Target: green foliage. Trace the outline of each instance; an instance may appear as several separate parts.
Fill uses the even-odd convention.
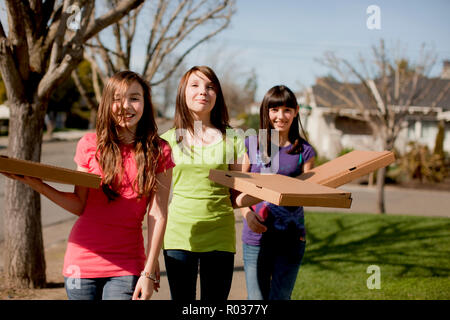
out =
[[[402,175],[399,180],[412,180],[417,179],[421,182],[427,181],[430,182],[442,182],[447,177],[448,173],[445,164],[445,160],[443,156],[435,153],[431,153],[427,146],[414,142],[410,142],[408,146],[410,150],[397,160],[397,175]]]
[[[83,100],[79,91],[71,77],[70,77],[55,90],[51,96],[48,108],[48,112],[53,116],[58,112],[67,112],[67,118],[64,126],[70,128],[79,128],[84,129],[88,128],[90,115],[90,110]],[[90,64],[87,60],[83,60],[78,66],[76,70],[80,78],[82,84],[90,97],[95,97],[92,81],[92,70]]]
[[[77,103],[75,103],[73,109],[72,107],[70,111],[68,114],[65,124],[66,128],[70,128],[87,129],[89,125],[90,114],[90,110],[84,107],[76,107]]]
[[[54,90],[50,98],[48,106],[48,112],[69,112],[73,104],[80,99],[80,95],[72,79],[73,78],[69,78],[65,81]]]
[[[0,74],[0,104],[3,104],[7,99],[7,95],[5,86],[2,78]]]
[[[450,219],[444,218],[341,213],[321,213],[305,212],[307,246],[294,290],[291,299],[304,299],[325,300],[329,299],[344,300],[348,299],[365,300],[384,299],[388,300],[407,299],[446,300],[450,299]],[[367,280],[372,275],[367,273],[367,268],[373,264],[380,268],[381,288],[369,290],[367,286]]]
[[[244,86],[244,92],[246,92],[249,98],[249,101],[254,101],[258,85],[257,77],[256,73],[254,69],[252,69],[249,76],[248,77]]]
[[[318,155],[317,154],[314,160],[314,167],[317,167],[331,160],[328,159],[328,158]],[[314,150],[316,150],[315,148]]]
[[[344,148],[339,152],[338,157],[346,154],[350,152],[354,151],[354,148]]]
[[[245,124],[246,128],[252,128],[256,130],[258,132],[260,125],[260,119],[259,114],[247,114],[245,118]]]
[[[88,93],[89,94],[93,96],[94,96],[94,90],[92,82],[92,71],[91,66],[89,61],[85,60],[84,60],[78,65],[77,72],[83,85],[86,89]]]

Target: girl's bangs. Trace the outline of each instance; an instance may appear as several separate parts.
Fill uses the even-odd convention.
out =
[[[135,81],[139,82],[136,78],[131,75],[125,78],[121,79],[120,79],[115,83],[113,95],[113,99],[118,98],[121,100],[120,103],[119,115],[123,115],[125,111],[124,110],[124,101],[126,94],[127,90],[130,88],[131,84]],[[144,87],[143,90],[145,92]]]
[[[292,100],[292,99],[287,92],[283,92],[283,93],[279,92],[278,94],[274,94],[270,96],[267,102],[267,108],[269,109],[283,106],[289,108],[293,108],[294,110],[297,106],[296,102]]]
[[[115,89],[114,95],[118,94],[119,95],[121,99],[123,99],[127,91],[131,85],[134,81],[138,81],[134,78],[126,78],[122,79],[116,84]]]

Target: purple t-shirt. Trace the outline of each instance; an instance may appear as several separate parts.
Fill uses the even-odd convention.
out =
[[[302,174],[302,164],[306,162],[310,159],[315,156],[315,152],[311,145],[302,140],[302,150],[300,154],[290,154],[286,153],[291,149],[292,145],[280,148],[278,154],[275,153],[271,158],[273,159],[271,163],[264,165],[257,147],[257,136],[251,136],[245,139],[245,144],[251,165],[250,172],[254,172],[258,173],[265,172],[270,172],[294,177]],[[294,207],[278,206],[268,202],[264,201],[252,206],[252,210],[271,223],[273,228],[277,230],[287,230],[288,226],[294,227],[304,238],[305,234],[303,207]],[[252,245],[260,245],[260,242],[262,234],[255,233],[249,228],[245,218],[243,224],[242,241],[247,244]]]

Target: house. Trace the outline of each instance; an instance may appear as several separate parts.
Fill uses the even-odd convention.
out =
[[[309,88],[298,97],[300,105],[309,105],[311,110],[306,110],[302,116],[302,120],[305,128],[308,133],[310,142],[314,145],[319,155],[331,159],[336,157],[344,149],[349,148],[367,150],[382,150],[381,140],[374,140],[371,127],[362,119],[359,109],[347,103],[349,96],[348,91],[344,90],[344,85],[352,85],[363,106],[370,106],[369,97],[361,84],[343,84],[331,78],[318,78],[315,85]],[[417,101],[407,108],[407,112],[394,146],[401,153],[407,151],[408,142],[415,141],[428,146],[430,150],[434,149],[435,142],[439,121],[443,120],[445,124],[444,152],[450,153],[450,88],[446,90],[450,83],[450,61],[445,61],[441,76],[436,78],[421,78],[419,83],[424,93]],[[345,93],[339,98],[327,89],[332,87],[335,92]],[[404,108],[393,106],[397,113]],[[371,112],[370,107],[366,111]],[[432,104],[437,100],[436,105]]]
[[[2,104],[0,106],[0,120],[9,120],[10,114],[9,108],[6,105]]]
[[[6,105],[2,104],[0,106],[0,134],[6,134],[8,131],[8,126],[10,115],[10,111],[8,107]]]

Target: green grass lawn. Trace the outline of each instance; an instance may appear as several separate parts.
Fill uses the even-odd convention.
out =
[[[450,299],[450,219],[422,217],[340,213],[321,213],[305,212],[307,239],[307,247],[291,299],[310,299],[315,300],[338,299],[355,299],[359,300],[374,299]],[[372,273],[367,273],[367,268],[372,265],[380,267],[380,289],[368,289],[367,282]]]

